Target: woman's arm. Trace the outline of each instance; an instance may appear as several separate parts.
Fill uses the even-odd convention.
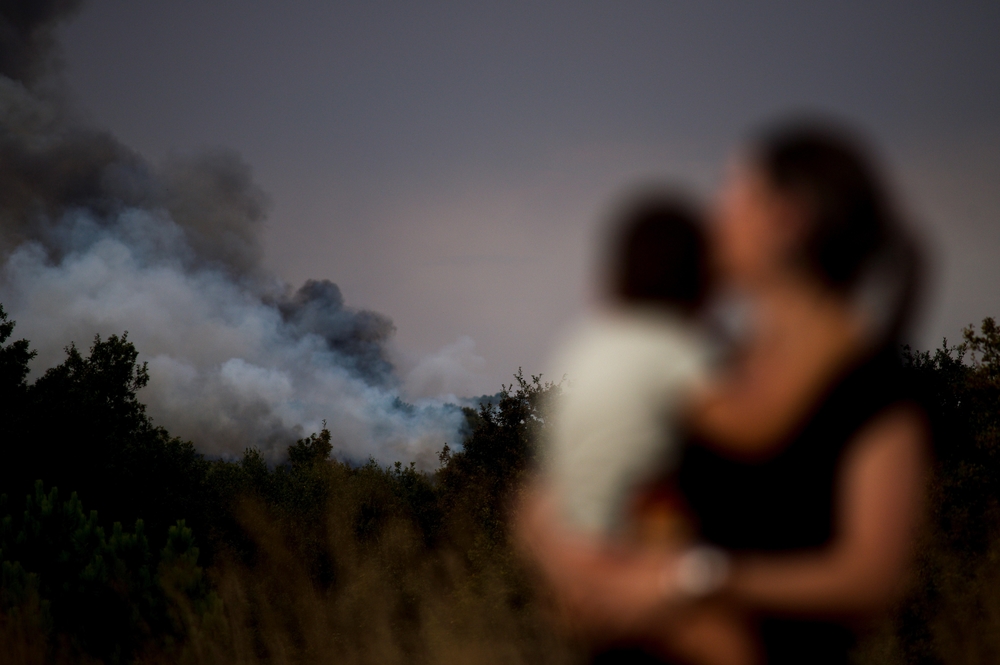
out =
[[[915,407],[899,406],[882,414],[858,435],[845,462],[837,502],[837,533],[831,546],[812,554],[739,558],[734,563],[727,590],[730,597],[749,608],[774,613],[855,616],[884,608],[900,590],[922,511],[924,483],[928,468],[928,430],[921,413]]]
[[[719,451],[737,458],[752,459],[768,456],[787,441],[789,433],[811,412],[844,369],[855,363],[866,348],[863,327],[852,309],[846,308],[841,300],[805,287],[778,289],[762,307],[768,326],[757,335],[733,367],[694,398],[688,421],[693,431]]]
[[[859,433],[844,464],[837,508],[837,535],[831,545],[813,554],[737,557],[732,564],[731,575],[719,599],[751,612],[822,617],[858,617],[885,608],[900,591],[922,512],[924,482],[928,468],[928,435],[926,423],[917,408],[900,406],[884,412]],[[675,581],[681,552],[617,549],[606,543],[565,530],[543,485],[539,484],[524,494],[514,529],[518,542],[539,568],[568,620],[584,632],[613,639],[624,634],[658,636],[669,642],[677,638],[677,629],[685,625],[678,611],[692,605]],[[685,646],[693,653],[705,645],[695,631],[684,639],[697,643]]]
[[[656,621],[656,617],[676,603],[669,593],[669,585],[664,584],[669,563],[679,553],[632,547],[575,531],[567,527],[559,515],[549,489],[542,480],[537,480],[522,493],[513,524],[515,541],[545,580],[566,620],[585,632],[597,631],[609,638],[636,631]]]
[[[567,530],[557,515],[550,496],[543,483],[537,482],[522,495],[513,526],[515,539],[544,578],[555,602],[560,623],[595,648],[621,641],[637,641],[667,658],[695,665],[756,665],[760,660],[755,636],[739,610],[726,601],[694,603],[678,592],[672,581],[680,550],[627,547]]]

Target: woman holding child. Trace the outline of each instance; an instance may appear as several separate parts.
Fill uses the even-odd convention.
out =
[[[686,417],[688,444],[672,481],[683,497],[703,544],[656,547],[613,543],[564,528],[544,484],[525,494],[518,533],[574,625],[605,650],[594,662],[683,662],[725,665],[768,663],[845,663],[857,632],[895,600],[902,588],[922,512],[923,484],[929,465],[929,431],[924,415],[902,379],[894,349],[913,295],[916,269],[913,251],[877,176],[854,138],[822,126],[805,124],[778,128],[754,142],[730,174],[716,212],[711,239],[720,281],[750,304],[750,333],[740,340],[730,365],[689,406]]]

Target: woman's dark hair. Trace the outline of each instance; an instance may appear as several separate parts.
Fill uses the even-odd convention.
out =
[[[896,334],[906,318],[916,291],[919,261],[915,245],[905,232],[864,142],[854,133],[830,123],[811,121],[800,121],[775,126],[760,135],[752,145],[751,157],[773,187],[801,203],[807,213],[808,227],[797,260],[802,268],[836,292],[851,296],[868,287],[873,280],[881,282],[873,287],[895,292],[884,305],[893,308],[886,332]],[[886,287],[886,280],[896,283]]]
[[[708,252],[701,221],[694,207],[678,196],[660,193],[648,193],[631,198],[616,218],[616,230],[612,245],[610,270],[612,295],[622,301],[667,305],[691,312],[705,300],[708,284]]]

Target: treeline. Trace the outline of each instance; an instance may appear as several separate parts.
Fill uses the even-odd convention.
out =
[[[1000,328],[993,318],[985,318],[978,330],[971,326],[964,330],[961,344],[950,346],[946,339],[935,352],[903,350],[903,359],[913,381],[920,387],[934,432],[935,468],[930,482],[927,501],[929,520],[920,546],[912,588],[882,632],[864,645],[858,659],[866,663],[983,663],[1000,661]]]
[[[522,479],[540,422],[538,407],[553,387],[520,375],[490,403],[466,412],[469,433],[456,451],[443,444],[438,472],[428,474],[398,463],[385,469],[372,460],[361,466],[331,460],[330,434],[325,429],[289,446],[286,465],[270,467],[258,450],[248,448],[240,461],[208,460],[152,422],[136,394],[150,378],[127,335],[95,338],[87,354],[70,344],[64,361],[31,383],[26,380],[33,353],[27,340],[12,341],[14,326],[0,307],[0,559],[0,662],[399,662],[461,660],[508,662],[560,661],[568,653],[540,619],[527,582],[508,545],[505,518],[508,503]]]
[[[519,374],[494,402],[466,412],[469,433],[455,451],[443,446],[438,471],[426,474],[410,466],[351,465],[331,459],[330,435],[325,429],[289,446],[286,465],[268,466],[259,451],[248,449],[239,461],[210,460],[151,421],[137,395],[150,377],[126,335],[95,339],[86,354],[70,344],[65,361],[29,384],[30,343],[13,339],[14,326],[0,310],[0,662],[206,663],[229,662],[573,662],[575,652],[549,630],[544,608],[507,540],[506,512],[530,465],[533,443],[543,425],[538,409],[559,388]],[[938,466],[931,485],[931,515],[912,590],[887,624],[859,648],[858,663],[954,663],[994,661],[1000,653],[1000,343],[1000,329],[988,318],[978,330],[967,329],[963,343],[930,353],[903,350],[912,380],[923,385],[936,434]]]

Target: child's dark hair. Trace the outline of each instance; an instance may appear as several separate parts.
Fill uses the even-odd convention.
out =
[[[707,245],[700,218],[694,206],[681,197],[659,193],[633,197],[616,217],[617,223],[612,243],[610,268],[611,296],[623,302],[666,305],[691,313],[699,307],[705,298],[709,283]]]

